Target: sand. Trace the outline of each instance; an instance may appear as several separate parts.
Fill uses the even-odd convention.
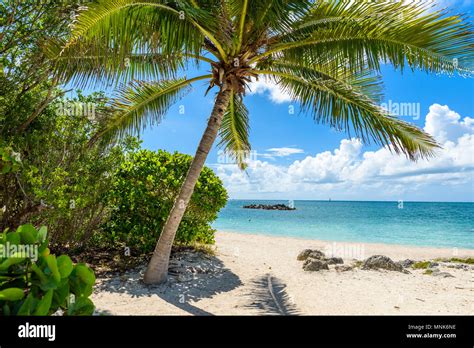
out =
[[[447,278],[423,274],[424,270],[409,270],[410,274],[380,270],[363,270],[359,268],[343,272],[337,271],[331,265],[329,271],[307,272],[302,269],[302,262],[296,260],[298,253],[305,248],[317,249],[343,257],[345,265],[353,265],[356,259],[363,259],[376,254],[387,255],[395,261],[410,259],[418,261],[457,257],[474,257],[474,250],[413,247],[383,244],[328,242],[281,237],[243,234],[219,231],[216,235],[216,254],[211,261],[217,272],[199,274],[191,280],[178,281],[173,279],[165,285],[148,287],[141,283],[142,268],[124,275],[99,279],[92,298],[99,313],[115,315],[264,315],[287,314],[310,315],[394,315],[441,314],[445,315],[474,314],[474,267],[469,265],[468,270],[452,268],[450,263],[440,263],[439,270],[453,275]]]

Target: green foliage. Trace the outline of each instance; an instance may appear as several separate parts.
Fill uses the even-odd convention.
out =
[[[429,267],[431,263],[430,261],[421,261],[419,262],[415,262],[412,266],[413,269],[425,269],[429,268]]]
[[[474,265],[474,258],[452,258],[448,261],[453,262],[462,263]]]
[[[60,99],[50,104],[41,115],[30,126],[27,132],[7,138],[18,153],[17,157],[21,156],[21,162],[17,162],[13,168],[18,168],[17,172],[0,175],[0,200],[5,206],[5,211],[0,213],[0,228],[15,228],[20,224],[30,221],[38,225],[46,225],[50,233],[51,242],[58,243],[82,244],[108,219],[109,211],[104,202],[104,198],[111,184],[112,174],[124,159],[126,151],[132,151],[140,145],[136,139],[125,138],[112,147],[89,146],[89,141],[95,129],[98,119],[103,112],[106,99],[100,92],[85,96],[80,93],[73,99]],[[7,154],[7,160],[13,157]]]
[[[122,94],[114,102],[113,107],[116,112],[114,116],[110,119],[106,128],[100,130],[98,136],[112,138],[117,138],[130,133],[137,132],[146,127],[146,123],[140,124],[140,118],[143,113],[152,113],[153,117],[149,119],[150,123],[159,123],[169,107],[178,99],[189,91],[189,81],[182,79],[177,80],[168,80],[158,83],[132,82]]]
[[[21,225],[15,232],[4,231],[0,238],[0,315],[30,315],[41,316],[50,315],[61,309],[68,315],[92,315],[95,307],[89,297],[92,293],[95,277],[94,272],[84,264],[79,263],[74,266],[68,255],[54,256],[48,248],[47,230],[45,226],[37,230],[31,224]]]
[[[111,207],[112,212],[110,221],[107,225],[105,238],[118,242],[124,242],[127,246],[137,249],[142,252],[152,251],[190,165],[192,157],[187,155],[177,153],[171,154],[161,150],[157,152],[142,150],[130,155],[129,159],[122,164],[119,170],[115,173],[112,188],[108,196],[108,203]],[[227,199],[227,194],[220,179],[206,166],[202,171],[189,205],[177,233],[176,242],[181,243],[214,243],[214,231],[208,224],[216,219],[218,211],[225,206]]]
[[[122,159],[126,147],[137,145],[134,140],[125,139],[112,148],[90,147],[88,143],[102,115],[107,112],[105,105],[107,101],[100,92],[85,96],[79,91],[74,99],[64,99],[65,91],[57,87],[58,81],[52,77],[53,65],[44,52],[45,43],[49,40],[65,38],[68,33],[72,14],[84,0],[63,0],[49,7],[43,2],[28,0],[5,0],[0,3],[0,200],[0,232],[6,228],[14,229],[28,221],[40,225],[46,225],[52,242],[83,243],[106,219],[109,213],[103,203],[103,197],[110,184],[110,173],[114,171]],[[92,110],[86,110],[80,106],[92,106]]]
[[[1,0],[0,6],[0,132],[4,136],[16,132],[30,117],[33,119],[41,114],[38,110],[50,103],[56,93],[55,88],[56,84],[51,79],[52,70],[53,66],[46,56],[44,50],[45,42],[51,38],[64,37],[69,33],[69,25],[73,12],[78,8],[80,0],[61,0],[60,2],[48,5],[44,1],[28,0]],[[6,119],[8,123],[4,123]]]
[[[222,146],[227,154],[234,158],[241,169],[246,169],[246,162],[250,154],[251,146],[249,142],[249,113],[241,97],[233,92],[230,99],[228,109],[224,115],[221,127],[219,131],[220,137],[221,139],[219,145]]]

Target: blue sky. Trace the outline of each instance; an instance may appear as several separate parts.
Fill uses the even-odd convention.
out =
[[[403,75],[389,66],[383,66],[385,102],[393,106],[409,105],[414,107],[403,119],[429,131],[443,145],[443,149],[434,160],[412,163],[377,146],[363,145],[355,139],[349,140],[346,134],[337,132],[324,125],[316,125],[311,116],[298,113],[298,106],[279,91],[277,86],[260,81],[259,85],[254,85],[254,92],[244,98],[250,112],[251,144],[256,152],[247,171],[243,173],[232,163],[223,163],[216,147],[210,153],[206,164],[214,169],[223,180],[232,198],[273,199],[318,199],[452,201],[474,201],[474,80],[460,77],[439,76],[405,70]],[[142,135],[143,147],[154,150],[161,149],[176,151],[193,155],[204,129],[213,104],[213,92],[204,98],[205,87],[203,81],[193,84],[193,91],[170,109],[161,124],[146,130]],[[447,0],[443,3],[448,5],[456,12],[471,12],[472,0]],[[205,67],[200,71],[187,71],[188,78],[207,71]],[[294,114],[288,113],[292,106],[296,109]]]

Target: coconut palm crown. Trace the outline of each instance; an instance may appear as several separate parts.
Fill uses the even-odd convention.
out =
[[[216,90],[215,104],[187,177],[166,222],[145,276],[146,283],[159,283],[166,279],[169,256],[174,237],[209,151],[218,136],[220,146],[235,158],[236,163],[243,169],[249,154],[249,114],[245,104],[245,93],[252,79],[264,78],[272,81],[299,103],[303,112],[312,114],[315,120],[359,138],[365,143],[374,142],[413,160],[432,156],[438,146],[432,137],[413,125],[400,120],[379,106],[382,97],[381,64],[390,64],[401,73],[405,69],[422,70],[428,73],[469,74],[472,65],[473,33],[471,25],[464,16],[453,15],[447,10],[435,10],[430,3],[420,1],[264,0],[195,0],[191,1],[141,0],[100,0],[80,10],[72,25],[71,38],[50,47],[57,75],[62,81],[82,86],[105,82],[116,86],[117,94],[111,103],[112,116],[103,119],[93,140],[108,143],[126,134],[137,133],[149,125],[159,122],[172,104],[189,92],[192,84],[199,81],[204,93]],[[208,66],[209,74],[187,77],[186,70],[201,71]]]

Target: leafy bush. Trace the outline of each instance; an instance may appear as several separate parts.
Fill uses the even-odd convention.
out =
[[[465,259],[459,258],[451,258],[449,261],[453,262],[469,264],[474,265],[474,258],[463,258]]]
[[[70,258],[66,255],[56,256],[51,254],[48,248],[47,231],[46,226],[37,230],[30,224],[20,226],[14,233],[5,231],[0,236],[0,315],[51,315],[59,309],[63,310],[66,315],[92,315],[95,307],[89,297],[92,293],[95,277],[94,272],[84,264],[73,264]]]
[[[89,96],[84,96],[80,93],[76,99],[59,100],[48,107],[41,116],[34,121],[28,130],[10,139],[12,145],[4,146],[0,143],[0,212],[0,231],[6,228],[14,229],[27,222],[47,226],[51,242],[55,244],[82,245],[106,222],[109,216],[109,211],[103,200],[110,187],[113,173],[124,159],[126,151],[133,151],[140,146],[137,139],[129,137],[119,141],[115,146],[107,148],[100,146],[89,146],[88,142],[96,127],[96,121],[78,114],[69,114],[65,105],[96,105],[98,115],[104,104],[103,94],[95,93]]]
[[[152,251],[192,161],[192,156],[176,153],[172,154],[161,150],[157,152],[146,150],[141,150],[130,155],[129,159],[122,164],[119,170],[115,173],[111,191],[108,196],[108,203],[112,210],[110,222],[106,226],[106,238],[115,242],[123,242],[131,248],[144,252]],[[178,230],[175,242],[189,244],[194,242],[210,244],[214,242],[214,231],[209,224],[217,218],[217,213],[227,203],[227,193],[221,181],[210,168],[205,167],[201,174],[186,212]]]
[[[107,102],[102,93],[92,93],[89,97],[78,93],[77,98],[64,100],[66,91],[58,86],[59,81],[53,77],[54,66],[44,48],[49,40],[57,41],[66,38],[70,31],[71,12],[77,10],[81,2],[77,0],[59,0],[52,6],[45,6],[44,1],[28,0],[1,0],[0,5],[0,23],[1,30],[0,53],[0,232],[7,228],[13,230],[27,222],[47,226],[52,244],[56,242],[68,243],[85,241],[108,218],[108,212],[101,202],[110,181],[107,177],[108,172],[115,171],[122,155],[121,148],[105,149],[96,147],[88,148],[88,141],[97,127],[101,117],[108,112],[102,107]],[[74,105],[86,106],[91,104],[92,109],[74,107]]]
[[[431,263],[430,261],[418,261],[420,262],[415,262],[412,266],[413,269],[425,269],[429,268],[429,267]]]

